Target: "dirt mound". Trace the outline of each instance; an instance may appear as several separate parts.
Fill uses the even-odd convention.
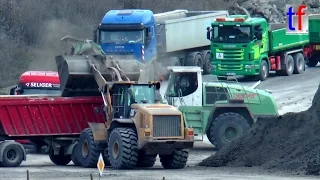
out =
[[[296,171],[304,171],[306,174],[319,175],[320,169],[320,102],[320,85],[312,101],[312,105],[308,110],[297,113],[288,113],[277,118],[261,118],[253,127],[250,133],[235,141],[228,146],[224,147],[214,155],[203,160],[199,165],[202,166],[214,167],[229,166],[243,166],[247,167],[258,166],[268,169]]]

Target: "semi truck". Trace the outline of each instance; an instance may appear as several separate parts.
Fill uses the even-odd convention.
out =
[[[50,71],[25,71],[27,72],[22,73],[18,81],[17,85],[11,88],[9,94],[12,95],[33,95],[37,94],[37,95],[41,94],[46,95],[44,94],[55,95],[59,95],[61,94],[60,87],[60,81],[58,76],[58,72]],[[45,143],[41,141],[36,141],[34,138],[33,141],[25,140],[15,140],[20,143],[29,151],[27,152],[31,152],[35,151],[39,153],[41,152],[41,149]]]
[[[207,38],[211,43],[212,75],[218,75],[231,76],[238,75],[254,77],[263,81],[267,79],[270,72],[275,70],[276,74],[289,76],[293,74],[301,74],[305,69],[305,63],[310,56],[309,36],[308,34],[304,35],[296,34],[287,36],[285,24],[269,24],[265,18],[248,17],[248,15],[232,15],[225,18],[216,18],[214,22],[212,22],[211,27],[207,27]]]
[[[119,64],[125,72],[139,72],[139,65],[143,64],[147,64],[151,62],[157,62],[157,76],[167,77],[168,73],[167,66],[179,65],[186,66],[199,66],[204,70],[204,74],[208,74],[211,72],[210,49],[210,44],[207,40],[203,39],[203,35],[201,29],[207,27],[214,18],[220,18],[228,16],[228,11],[199,11],[177,10],[155,14],[151,10],[129,9],[122,10],[111,10],[106,13],[98,27],[94,32],[93,41],[99,44],[104,52],[108,55],[107,58],[114,60],[119,60]],[[133,60],[130,66],[128,65],[129,60]]]
[[[320,29],[320,14],[311,14],[313,15],[309,15],[309,43],[310,43],[309,47],[309,51],[306,56],[307,56],[307,60],[306,65],[309,67],[315,67],[318,63],[320,59],[320,37],[319,33]]]
[[[170,71],[170,75],[167,88],[165,93],[165,97],[168,103],[178,108],[183,114],[186,125],[193,128],[195,138],[199,139],[198,136],[203,140],[204,135],[206,134],[210,142],[214,145],[216,149],[219,149],[247,133],[252,125],[256,122],[259,117],[270,117],[279,115],[278,108],[275,99],[272,95],[269,90],[256,89],[260,82],[260,81],[255,84],[251,87],[241,85],[238,81],[230,81],[221,80],[220,77],[213,76],[208,81],[203,81],[200,68],[195,66],[193,67],[188,67],[176,66],[174,67],[169,67]]]

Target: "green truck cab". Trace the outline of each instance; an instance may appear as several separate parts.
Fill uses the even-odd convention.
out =
[[[265,90],[261,90],[254,87],[250,87],[244,86],[237,82],[231,81],[222,81],[217,79],[217,76],[212,76],[213,79],[203,83],[202,71],[200,67],[192,66],[188,67],[180,66],[175,66],[173,67],[168,67],[170,74],[167,88],[165,94],[165,98],[168,104],[175,106],[183,113],[186,127],[192,127],[194,130],[195,137],[202,137],[206,134],[210,142],[218,149],[247,133],[252,125],[256,122],[258,117],[263,117],[278,116],[278,108],[274,98],[271,93]]]
[[[211,41],[211,59],[213,67],[211,71],[213,75],[225,75],[229,76],[236,75],[241,75],[245,76],[256,77],[260,80],[266,80],[270,71],[274,71],[278,74],[289,76],[289,75],[302,73],[305,69],[305,61],[306,55],[303,48],[309,43],[309,39],[308,35],[304,35],[296,34],[287,36],[285,24],[269,24],[265,18],[252,18],[245,15],[232,15],[226,18],[217,18],[207,29],[207,39]]]

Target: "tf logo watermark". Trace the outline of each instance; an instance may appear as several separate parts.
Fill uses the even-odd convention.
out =
[[[291,34],[308,34],[308,28],[309,24],[308,21],[307,6],[305,5],[293,5],[289,4],[291,5],[286,5],[286,29],[286,34],[290,35]]]

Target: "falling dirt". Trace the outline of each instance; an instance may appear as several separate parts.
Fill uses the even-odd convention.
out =
[[[253,127],[250,133],[235,141],[228,146],[224,147],[214,155],[203,160],[199,165],[202,166],[214,167],[231,166],[238,166],[250,167],[259,166],[271,170],[281,170],[297,172],[302,172],[309,175],[319,175],[320,169],[320,85],[319,87],[312,102],[312,106],[308,110],[297,113],[288,113],[276,118],[261,118]]]

